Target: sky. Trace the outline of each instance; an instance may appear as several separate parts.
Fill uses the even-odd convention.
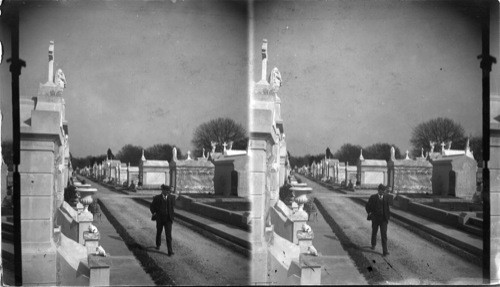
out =
[[[449,118],[461,124],[467,134],[480,136],[482,132],[481,71],[477,57],[481,52],[481,30],[478,18],[472,13],[475,9],[469,0],[467,7],[460,6],[458,1],[417,1],[381,0],[377,1],[350,0],[342,1],[258,1],[255,6],[254,17],[253,47],[257,52],[254,57],[254,80],[260,80],[260,48],[263,38],[268,39],[268,71],[277,66],[282,76],[282,86],[278,92],[282,101],[281,110],[287,142],[287,149],[295,156],[324,153],[328,146],[334,154],[345,142],[365,147],[378,142],[394,144],[403,151],[413,150],[409,142],[413,128],[420,123],[439,117]]]
[[[185,152],[190,149],[192,136],[197,126],[214,118],[227,117],[246,127],[247,123],[248,57],[246,4],[235,1],[178,1],[62,1],[50,3],[39,1],[20,7],[20,58],[26,61],[27,67],[22,70],[20,87],[21,97],[30,98],[37,95],[39,84],[47,82],[49,41],[55,41],[55,70],[61,67],[68,83],[63,96],[66,103],[66,117],[69,128],[70,152],[76,157],[105,154],[109,146],[115,154],[126,144],[140,145],[145,148],[159,143],[175,145]],[[11,113],[7,106],[11,104],[10,75],[5,58],[0,65],[2,112],[4,117],[2,138],[7,139],[12,129]],[[2,40],[6,57],[10,57],[9,30],[3,25],[0,36]]]
[[[337,0],[255,1],[252,20],[248,22],[246,1],[189,0],[153,1],[75,1],[27,4],[21,10],[20,36],[21,40],[20,57],[28,63],[21,76],[21,95],[28,98],[36,95],[39,84],[47,79],[47,50],[50,39],[55,41],[55,67],[64,70],[68,84],[64,94],[70,137],[70,148],[73,156],[104,154],[109,146],[115,154],[125,144],[148,146],[159,143],[175,144],[184,151],[193,148],[190,143],[195,127],[215,117],[228,117],[247,127],[249,55],[253,55],[253,79],[259,81],[261,65],[260,47],[263,37],[268,40],[268,73],[275,65],[280,70],[283,82],[280,91],[287,146],[292,155],[319,154],[329,147],[333,153],[346,143],[366,146],[380,142],[393,143],[403,151],[410,150],[411,130],[420,123],[438,117],[447,117],[461,124],[467,134],[481,135],[481,72],[477,57],[481,52],[481,29],[472,1],[465,7],[457,1],[395,0]],[[0,65],[2,112],[4,116],[2,139],[8,136],[10,92],[10,75],[5,59]],[[4,45],[4,54],[9,56],[8,31],[3,25],[0,36]]]

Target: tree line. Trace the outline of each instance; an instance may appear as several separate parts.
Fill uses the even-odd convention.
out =
[[[246,150],[248,142],[248,138],[246,130],[243,126],[228,118],[216,118],[201,124],[194,130],[193,137],[191,142],[195,148],[193,152],[193,157],[201,157],[204,149],[206,156],[212,149],[212,142],[217,143],[216,152],[222,152],[223,148],[223,143],[232,143],[232,149]],[[171,144],[158,144],[145,148],[138,145],[126,144],[114,155],[110,148],[106,154],[95,156],[90,156],[79,158],[72,158],[72,162],[73,168],[82,168],[86,166],[93,166],[94,163],[100,163],[106,159],[115,159],[119,160],[123,163],[130,163],[131,166],[138,166],[140,162],[143,149],[146,160],[166,160],[170,162],[172,159],[172,150],[175,145]],[[177,156],[180,160],[183,156],[180,148],[177,147]]]
[[[419,124],[413,128],[410,140],[412,147],[411,154],[412,158],[420,156],[422,147],[426,152],[431,149],[430,142],[434,142],[434,152],[441,152],[441,142],[451,142],[451,149],[464,149],[467,139],[474,156],[480,165],[482,164],[482,136],[465,135],[464,127],[450,119],[440,117]],[[204,148],[206,153],[212,149],[211,142],[217,142],[216,152],[221,152],[223,148],[223,143],[233,142],[233,148],[243,150],[247,149],[248,139],[247,132],[244,127],[228,118],[218,118],[206,122],[198,126],[193,133],[192,143],[195,148],[192,156],[201,157]],[[361,146],[349,143],[345,143],[333,154],[328,147],[324,153],[315,155],[294,156],[289,153],[290,165],[299,167],[321,161],[324,157],[337,159],[341,162],[347,162],[354,166],[359,158]],[[129,163],[133,166],[138,166],[141,158],[143,147],[137,145],[127,144],[121,148],[115,156],[110,150],[105,154],[74,158],[70,155],[73,168],[91,166],[95,163],[101,163],[106,157],[119,160],[124,163]],[[363,147],[363,157],[368,159],[390,160],[390,147],[395,146],[396,159],[400,159],[403,155],[398,147],[389,143],[378,143]],[[144,149],[145,157],[151,160],[172,160],[172,144],[156,144]],[[7,166],[12,167],[12,142],[2,142],[2,156]],[[177,148],[178,158],[182,157],[181,149]]]
[[[170,162],[172,159],[172,150],[174,146],[169,144],[158,144],[145,148],[139,145],[126,144],[116,153],[116,157],[109,148],[106,154],[98,155],[97,156],[93,155],[79,158],[72,157],[72,165],[74,169],[79,168],[83,168],[87,166],[92,166],[96,163],[99,164],[108,158],[112,160],[119,160],[123,163],[128,164],[129,162],[131,166],[138,166],[141,160],[143,149],[146,160],[166,160]],[[178,157],[182,157],[181,149],[177,148]]]
[[[291,167],[301,167],[305,165],[310,165],[314,162],[318,163],[319,162],[326,157],[330,159],[337,159],[341,162],[348,162],[349,165],[356,165],[360,155],[360,150],[363,149],[363,158],[369,159],[390,160],[390,152],[391,146],[395,146],[395,152],[396,158],[401,158],[401,153],[399,148],[392,144],[386,143],[378,143],[365,147],[348,143],[341,146],[333,155],[328,147],[324,153],[313,155],[308,154],[304,156],[298,157],[289,156]]]
[[[470,148],[473,153],[474,157],[481,166],[482,162],[482,136],[474,136],[470,135],[466,136],[464,128],[458,123],[450,119],[440,117],[419,124],[413,128],[410,140],[412,147],[410,157],[415,158],[421,156],[423,147],[425,155],[431,148],[430,142],[434,142],[434,152],[441,152],[441,142],[451,142],[451,148],[463,150],[468,139]],[[289,153],[289,158],[291,167],[301,167],[305,165],[309,166],[314,162],[319,162],[326,157],[329,158],[337,159],[341,162],[348,162],[349,165],[356,165],[360,155],[360,150],[363,149],[363,157],[366,159],[389,160],[391,146],[394,146],[396,159],[401,159],[405,156],[396,145],[388,143],[377,143],[364,147],[349,143],[344,143],[333,155],[328,147],[325,153],[295,157]]]

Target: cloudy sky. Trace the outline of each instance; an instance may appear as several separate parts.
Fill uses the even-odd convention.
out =
[[[199,124],[217,117],[229,117],[246,126],[247,117],[248,47],[255,49],[253,61],[254,80],[260,79],[260,48],[262,38],[268,38],[269,70],[276,65],[282,74],[283,84],[280,92],[287,145],[293,155],[317,154],[329,147],[334,153],[344,142],[366,146],[379,142],[395,143],[401,150],[411,149],[409,141],[413,127],[422,122],[438,117],[448,117],[460,123],[468,134],[481,135],[481,71],[476,57],[481,53],[480,26],[473,7],[460,5],[458,1],[340,0],[255,1],[252,23],[253,33],[249,35],[245,1],[172,0],[168,1],[62,1],[49,4],[32,4],[21,9],[21,57],[28,63],[21,76],[21,95],[28,98],[36,95],[39,83],[45,82],[47,75],[47,51],[49,40],[55,40],[55,66],[64,70],[68,83],[64,94],[70,131],[71,150],[74,156],[105,153],[109,146],[115,152],[128,143],[146,147],[158,143],[176,144],[184,151],[190,149],[193,131]],[[4,139],[8,130],[10,114],[5,104],[10,102],[10,75],[4,59],[0,67],[1,87]],[[10,55],[8,30],[3,26],[0,35],[4,43],[4,54]]]
[[[233,1],[192,1],[181,1],[65,1],[47,4],[39,1],[21,8],[20,21],[20,57],[28,63],[21,75],[21,96],[29,98],[36,96],[39,84],[46,82],[49,40],[55,40],[55,69],[60,68],[64,71],[68,84],[64,92],[66,104],[66,117],[69,123],[71,153],[75,156],[104,154],[109,146],[115,154],[125,144],[141,145],[146,147],[159,143],[175,144],[185,152],[191,148],[191,138],[196,127],[204,122],[219,117],[228,117],[243,125],[247,126],[247,83],[248,73],[246,4]],[[7,120],[12,116],[3,103],[10,103],[10,76],[7,65],[4,60],[1,65],[2,89],[2,111]],[[8,41],[8,30],[2,27],[2,40]],[[5,134],[12,122],[5,121],[3,129]],[[5,54],[10,55],[10,46],[5,44]]]
[[[381,1],[350,0],[344,1],[259,1],[255,7],[254,36],[254,49],[259,52],[262,39],[268,39],[269,70],[275,66],[280,70],[283,81],[280,93],[287,146],[292,155],[316,154],[325,152],[327,146],[334,152],[345,142],[365,146],[380,142],[393,143],[403,151],[411,148],[409,141],[413,126],[436,117],[447,117],[460,123],[468,134],[481,135],[482,120],[481,92],[481,72],[477,57],[481,52],[481,33],[479,21],[472,12],[475,7],[458,5],[458,1]],[[254,62],[257,73],[253,78],[260,80],[260,51]]]

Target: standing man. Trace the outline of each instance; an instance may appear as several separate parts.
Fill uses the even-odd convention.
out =
[[[154,196],[153,200],[150,206],[150,210],[153,216],[151,220],[156,220],[156,226],[157,230],[156,235],[156,249],[159,250],[161,245],[161,238],[162,230],[165,229],[166,240],[168,251],[168,256],[174,255],[172,248],[172,238],[171,234],[174,217],[175,196],[171,194],[170,187],[171,186],[161,185],[162,193],[158,195]]]
[[[378,187],[378,193],[370,196],[369,200],[365,208],[368,214],[368,219],[372,221],[372,228],[371,245],[372,251],[375,247],[377,242],[377,235],[379,227],[380,227],[383,252],[383,256],[389,255],[387,247],[387,229],[388,223],[390,216],[390,209],[389,205],[392,204],[392,196],[385,193],[386,188],[382,183]]]

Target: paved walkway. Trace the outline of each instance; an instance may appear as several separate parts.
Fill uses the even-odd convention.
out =
[[[249,282],[249,258],[234,248],[216,239],[209,229],[220,230],[228,229],[198,216],[183,214],[200,225],[206,225],[202,228],[189,222],[184,222],[179,213],[185,213],[176,209],[176,221],[172,231],[175,256],[168,257],[164,245],[159,251],[154,248],[154,235],[156,231],[154,223],[150,219],[149,204],[150,196],[146,195],[147,199],[115,192],[97,183],[91,182],[92,186],[97,188],[98,192],[94,196],[99,198],[103,213],[111,216],[110,220],[118,231],[116,239],[126,243],[129,248],[128,252],[130,256],[135,256],[134,260],[143,264],[143,268],[151,278],[153,282],[162,285],[210,285],[233,284],[240,285]],[[111,247],[107,247],[106,242],[101,242],[106,251],[114,255],[114,243],[110,241]],[[146,282],[132,285],[148,285]],[[131,285],[126,283],[120,283],[116,285]],[[97,225],[100,231],[101,226]]]
[[[393,206],[391,209],[391,216],[407,224],[411,227],[418,229],[420,235],[430,240],[458,253],[463,257],[471,260],[481,265],[481,258],[483,254],[483,242],[482,238],[458,229],[451,227],[447,225],[438,223],[431,220],[399,209]],[[356,201],[364,206],[368,201],[369,196],[375,193],[375,190],[357,190],[354,192],[343,189],[335,188],[329,184],[318,182],[315,183],[336,192],[337,197],[342,193],[347,197],[352,198]]]
[[[457,256],[455,252],[444,250],[441,245],[432,243],[408,230],[404,223],[390,224],[389,247],[391,255],[387,257],[382,256],[380,243],[375,250],[371,250],[370,243],[371,225],[366,219],[366,213],[363,206],[352,201],[349,195],[338,193],[302,177],[303,181],[309,184],[313,189],[312,195],[318,208],[322,213],[331,228],[358,268],[362,275],[364,275],[369,284],[431,284],[442,283],[451,284],[460,283],[475,284],[482,282],[480,266]],[[359,193],[354,197],[359,201]],[[366,195],[374,192],[367,191]],[[313,225],[313,231],[317,232]]]
[[[195,214],[177,208],[175,211],[176,217],[191,224],[193,224],[203,228],[203,229],[229,241],[237,245],[232,248],[246,255],[250,255],[251,245],[249,241],[250,234],[249,232],[233,226],[223,223]],[[152,198],[142,198],[137,201],[142,201],[145,205],[149,207],[152,201]]]
[[[365,277],[361,274],[348,254],[341,245],[340,241],[330,226],[325,220],[320,211],[317,212],[317,220],[313,219],[308,222],[314,233],[313,245],[321,255],[322,272],[321,285],[366,285],[367,283]]]
[[[149,286],[156,285],[149,274],[146,273],[132,252],[128,248],[125,243],[116,230],[111,224],[103,212],[100,219],[96,218],[94,222],[98,229],[101,235],[100,244],[110,256],[111,261],[110,276],[110,285],[115,286],[120,285]]]
[[[224,245],[246,256],[250,256],[251,243],[250,242],[250,232],[234,226],[219,221],[177,208],[175,209],[176,217],[200,231],[204,232],[205,237],[207,237]],[[107,186],[99,183],[98,185],[120,193],[113,193],[113,197],[128,198],[132,198],[139,203],[149,208],[153,196],[159,194],[161,190],[143,190],[137,193],[124,190],[120,187]]]

